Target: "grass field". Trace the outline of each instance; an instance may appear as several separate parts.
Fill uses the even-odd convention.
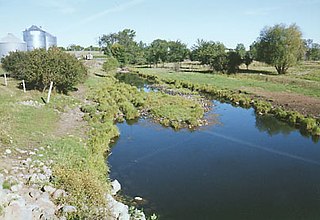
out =
[[[251,93],[256,90],[262,90],[274,92],[291,92],[313,97],[320,98],[320,63],[312,62],[314,63],[307,62],[309,63],[303,63],[296,67],[289,69],[289,73],[285,75],[275,75],[276,72],[274,68],[260,63],[254,63],[247,71],[243,65],[240,71],[240,73],[228,75],[224,74],[203,73],[195,72],[175,72],[167,68],[139,68],[140,72],[148,74],[154,74],[166,79],[187,81],[200,84],[206,84],[213,85],[221,89],[240,90]]]

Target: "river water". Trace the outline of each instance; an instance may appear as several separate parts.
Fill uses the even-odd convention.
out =
[[[214,115],[218,123],[193,131],[187,130],[175,131],[170,128],[165,128],[147,119],[141,119],[134,123],[126,123],[118,124],[121,135],[112,148],[112,155],[108,157],[108,162],[111,167],[110,177],[121,182],[124,194],[133,197],[138,196],[144,198],[145,202],[140,206],[148,213],[157,213],[161,219],[182,219],[186,220],[203,219],[238,219],[249,220],[264,219],[269,220],[320,219],[320,143],[313,142],[310,138],[302,136],[299,131],[271,117],[265,116],[255,116],[253,109],[245,109],[233,106],[229,104],[213,101],[214,107],[208,115]]]

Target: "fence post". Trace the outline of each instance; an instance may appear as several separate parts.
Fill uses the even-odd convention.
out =
[[[47,99],[46,103],[49,103],[52,89],[53,85],[53,81],[52,83],[51,81],[50,86]]]
[[[6,87],[8,85],[7,80],[6,73],[4,73],[4,81]]]
[[[24,93],[26,93],[25,81],[23,79],[22,81],[23,89]]]

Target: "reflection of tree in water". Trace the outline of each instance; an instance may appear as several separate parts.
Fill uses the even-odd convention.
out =
[[[295,128],[288,125],[287,123],[280,121],[277,119],[269,115],[264,115],[262,116],[257,116],[256,119],[256,126],[258,129],[258,130],[262,132],[266,132],[271,136],[278,134],[283,134],[287,135],[296,130]]]
[[[142,88],[147,84],[148,84],[147,80],[145,80],[134,74],[126,73],[118,73],[117,72],[116,77],[120,82],[123,82],[129,84],[138,88]]]

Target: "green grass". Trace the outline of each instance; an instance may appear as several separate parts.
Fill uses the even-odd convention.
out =
[[[153,69],[143,68],[139,69],[139,72],[146,74],[156,75],[167,80],[178,80],[200,84],[206,84],[214,86],[220,89],[239,90],[246,91],[250,93],[256,89],[274,92],[291,92],[314,97],[320,97],[320,64],[315,64],[311,67],[305,64],[297,67],[291,68],[289,74],[285,75],[274,75],[273,68],[256,64],[256,66],[252,67],[251,71],[255,73],[246,72],[244,69],[241,73],[229,75],[223,74],[207,74],[195,72],[176,72],[166,69]],[[260,69],[262,73],[268,72],[273,74],[258,74]]]

